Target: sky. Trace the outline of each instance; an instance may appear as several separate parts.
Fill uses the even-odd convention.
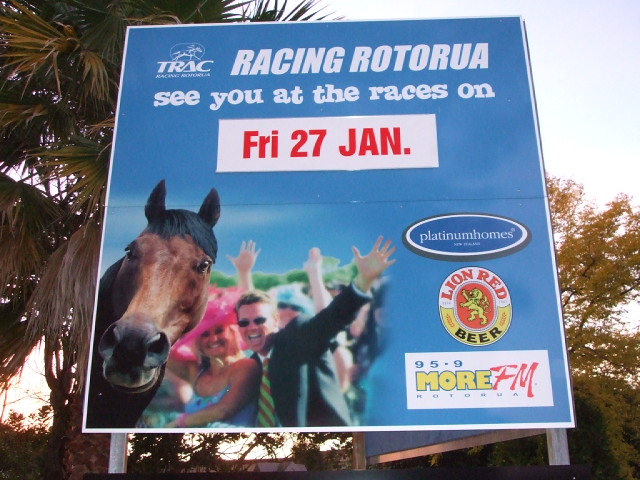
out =
[[[334,12],[348,20],[401,19],[520,16],[524,19],[527,33],[545,166],[548,173],[580,182],[584,185],[587,195],[601,203],[606,203],[619,193],[631,194],[638,202],[637,164],[640,160],[640,97],[638,81],[640,74],[640,4],[635,0],[535,0],[330,0],[321,4],[327,5],[326,12]]]
[[[30,356],[24,368],[22,376],[14,381],[13,386],[4,394],[0,395],[0,422],[6,421],[11,411],[16,411],[26,416],[37,411],[42,406],[46,404],[50,393],[46,385],[44,378],[44,368],[41,360],[42,356],[41,348],[37,348]]]

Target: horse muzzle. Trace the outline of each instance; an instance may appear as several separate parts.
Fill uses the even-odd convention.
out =
[[[167,335],[157,329],[152,322],[131,322],[123,318],[110,326],[102,336],[98,347],[99,353],[103,360],[103,374],[106,380],[117,389],[131,393],[143,392],[152,388],[159,379],[163,367],[169,357],[170,343]]]

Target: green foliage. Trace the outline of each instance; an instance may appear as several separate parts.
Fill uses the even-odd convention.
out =
[[[638,302],[640,291],[640,210],[627,195],[619,195],[602,208],[587,200],[582,186],[572,181],[550,178],[549,183],[550,200],[556,243],[559,274],[568,346],[573,377],[577,424],[576,430],[570,432],[572,461],[592,464],[596,479],[625,479],[640,478],[638,469],[640,426],[638,411],[640,396],[640,334],[637,317],[632,323],[627,317],[627,306]]]
[[[547,444],[545,435],[529,437],[494,444],[487,447],[488,455],[488,460],[491,466],[524,466],[547,465],[548,461]]]
[[[305,466],[308,471],[344,470],[351,467],[352,460],[351,456],[352,444],[352,435],[347,433],[305,433],[305,434],[294,434],[294,444],[291,451],[291,456],[294,462]]]
[[[334,470],[350,468],[351,462],[351,433],[322,433],[274,434],[196,434],[132,435],[130,441],[131,451],[128,458],[128,472],[146,474],[192,472],[232,472],[245,471],[249,465],[248,458],[262,460],[282,460],[282,453],[288,443],[291,447],[290,460],[303,465],[309,470]]]
[[[261,272],[256,272],[253,277],[254,285],[256,289],[260,290],[267,291],[272,288],[286,283],[286,276],[284,275],[263,273]]]
[[[631,333],[624,320],[627,306],[640,298],[640,245],[638,234],[640,230],[640,210],[632,205],[630,197],[622,194],[601,208],[589,201],[586,197],[582,186],[572,181],[550,178],[549,183],[549,192],[557,252],[562,299],[573,368],[580,372],[592,372],[596,371],[613,376],[638,374],[636,359],[640,350],[627,342]],[[598,354],[607,351],[607,355]]]
[[[221,288],[225,288],[235,286],[237,285],[237,281],[234,277],[226,275],[222,272],[213,269],[211,276],[211,280],[210,281],[211,285],[215,285]]]
[[[0,478],[34,480],[42,478],[44,473],[44,462],[46,447],[48,439],[48,421],[50,417],[50,407],[43,407],[37,412],[26,417],[15,412],[11,412],[6,422],[0,424]]]
[[[180,434],[148,435],[140,435],[136,434],[131,436],[130,443],[131,449],[128,459],[128,471],[131,473],[156,473],[183,472],[185,464],[182,460],[188,452],[188,448],[184,441],[184,436]]]
[[[302,269],[294,269],[281,274],[271,273],[255,272],[251,275],[256,289],[265,291],[278,286],[294,283],[300,283],[308,285],[309,281],[307,273]],[[326,272],[324,276],[325,282],[333,282],[345,284],[349,284],[357,274],[357,266],[352,262],[340,267],[340,260],[333,257],[323,257],[323,271]],[[218,271],[212,271],[211,284],[221,287],[229,287],[237,285],[237,279]]]
[[[285,275],[285,283],[308,283],[308,276],[306,272],[302,270],[293,270]]]
[[[617,479],[632,478],[622,474],[624,457],[616,448],[616,444],[620,445],[620,439],[615,439],[616,433],[620,431],[617,417],[619,412],[614,408],[608,409],[603,407],[601,395],[609,396],[608,388],[602,388],[594,382],[583,382],[579,379],[574,386],[574,394],[576,413],[578,420],[576,429],[569,432],[570,452],[573,463],[587,464],[592,466],[594,478],[617,480]],[[620,402],[613,397],[605,401],[615,404]]]
[[[132,435],[130,441],[131,450],[128,460],[128,473],[160,473],[203,472],[225,472],[244,471],[247,467],[245,461],[249,456],[264,459],[277,459],[288,438],[288,434],[228,434],[216,433],[206,434],[196,434]]]

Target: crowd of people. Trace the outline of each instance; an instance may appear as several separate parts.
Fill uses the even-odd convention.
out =
[[[266,292],[254,289],[252,271],[261,252],[253,241],[243,242],[237,257],[227,256],[237,270],[238,287],[223,288],[212,287],[207,311],[199,325],[176,343],[172,350],[161,389],[138,422],[139,428],[198,428],[251,427],[269,429],[281,427],[323,427],[357,425],[362,422],[366,401],[366,391],[363,381],[370,366],[381,349],[381,316],[384,285],[380,275],[396,261],[390,257],[396,249],[379,237],[368,254],[363,255],[353,246],[357,274],[350,284],[325,283],[322,268],[323,258],[319,248],[312,248],[304,265],[310,283],[281,285]]]

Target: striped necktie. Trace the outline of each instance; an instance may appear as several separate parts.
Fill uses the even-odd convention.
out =
[[[266,428],[275,427],[276,425],[275,408],[273,398],[271,393],[271,389],[269,377],[269,360],[267,357],[263,362],[262,377],[258,402],[257,427]]]

